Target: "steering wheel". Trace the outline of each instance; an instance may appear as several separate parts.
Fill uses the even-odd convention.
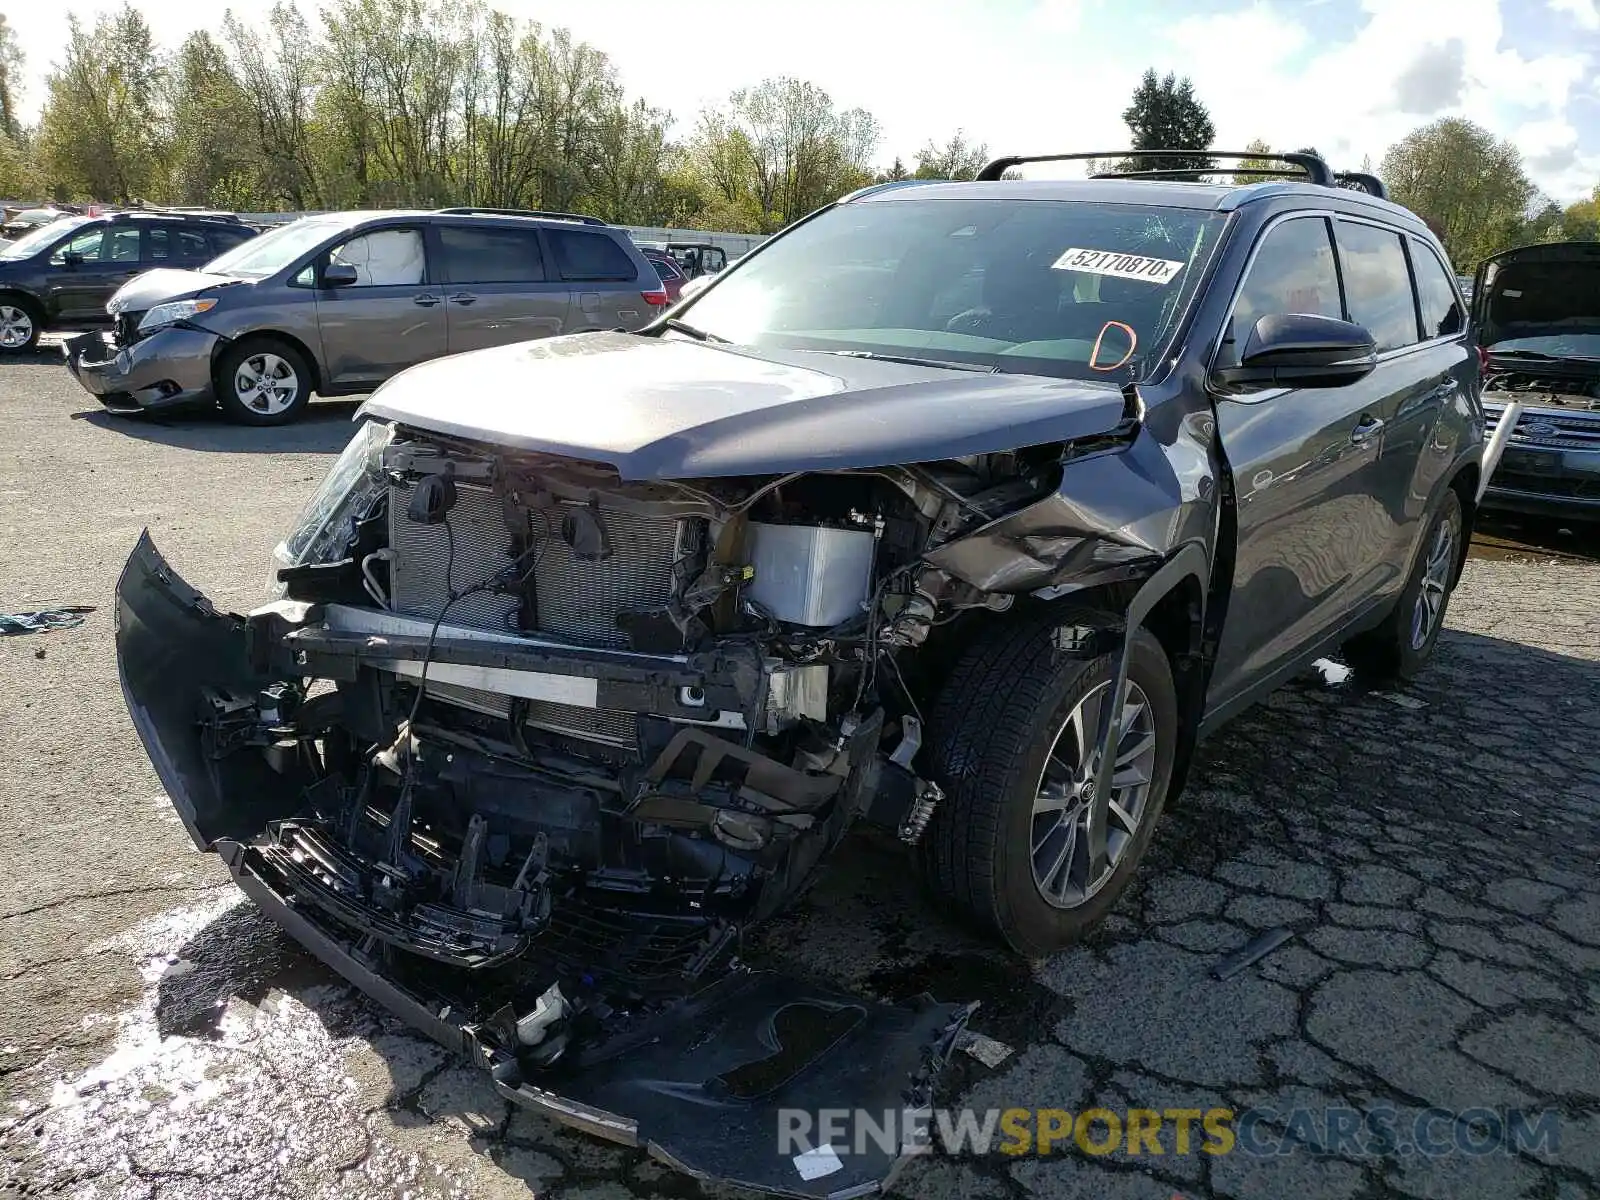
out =
[[[945,325],[945,331],[951,332],[977,334],[981,330],[987,327],[994,315],[991,309],[980,306],[965,310],[950,318]]]

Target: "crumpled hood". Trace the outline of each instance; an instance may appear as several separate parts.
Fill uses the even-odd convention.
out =
[[[1491,349],[1498,343],[1514,339],[1600,333],[1600,242],[1567,242],[1521,247],[1487,259],[1478,268],[1472,296],[1473,323],[1478,344]]]
[[[1028,375],[973,373],[802,351],[762,351],[677,338],[603,333],[571,335],[468,353],[415,366],[384,384],[358,412],[441,434],[612,464],[627,479],[712,477],[903,464],[992,452],[1105,433],[1124,417],[1125,400],[1117,385]]]
[[[143,312],[160,303],[192,297],[211,288],[242,282],[234,277],[197,271],[161,268],[142,273],[122,286],[107,303],[107,311],[112,317],[124,311]]]

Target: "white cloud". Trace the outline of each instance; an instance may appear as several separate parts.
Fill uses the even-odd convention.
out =
[[[1312,47],[1298,21],[1265,4],[1240,12],[1184,19],[1175,26],[1170,39],[1194,51],[1188,66],[1217,126],[1219,147],[1262,137],[1275,147],[1316,146],[1340,167],[1354,168],[1368,155],[1376,165],[1387,148],[1421,123],[1446,114],[1468,117],[1520,145],[1525,130],[1545,156],[1559,149],[1551,135],[1556,123],[1566,129],[1564,113],[1575,89],[1591,76],[1589,56],[1559,48],[1531,58],[1504,46],[1501,0],[1361,0],[1362,25],[1348,42]],[[1583,161],[1576,157],[1570,166],[1534,176],[1546,190],[1565,202],[1587,194],[1594,182],[1576,178]],[[1561,145],[1576,145],[1576,133]]]
[[[1591,31],[1600,31],[1600,0],[1549,0],[1549,7],[1557,13],[1568,15],[1583,29]]]

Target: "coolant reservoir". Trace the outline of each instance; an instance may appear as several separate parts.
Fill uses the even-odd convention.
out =
[[[812,525],[786,525],[752,522],[747,526],[747,556],[755,575],[744,594],[760,605],[778,621],[813,627],[831,627],[858,614],[870,591],[876,539],[872,530],[844,529]]]

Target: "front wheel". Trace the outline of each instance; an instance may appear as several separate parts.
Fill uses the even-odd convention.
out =
[[[0,352],[11,353],[22,353],[33,349],[37,343],[41,332],[42,320],[36,309],[30,304],[11,297],[0,298]]]
[[[230,419],[246,424],[262,426],[282,425],[296,420],[309,404],[312,381],[311,370],[303,355],[285,343],[258,338],[245,340],[228,348],[217,362],[217,393],[219,404]]]
[[[1176,695],[1170,666],[1161,646],[1146,629],[1134,630],[1128,680],[1116,704],[1110,796],[1098,804],[1095,795],[1098,720],[1111,699],[1117,656],[1079,657],[1059,649],[1058,628],[1084,620],[1065,613],[1052,621],[997,628],[971,645],[952,672],[930,721],[932,775],[947,791],[920,846],[924,872],[934,890],[1027,957],[1041,957],[1076,941],[1104,917],[1130,881],[1149,843],[1170,783],[1178,723]]]
[[[1413,678],[1427,662],[1439,635],[1457,578],[1462,546],[1463,510],[1457,492],[1447,488],[1424,536],[1421,551],[1395,607],[1382,625],[1350,641],[1346,651],[1357,671],[1379,680]]]

